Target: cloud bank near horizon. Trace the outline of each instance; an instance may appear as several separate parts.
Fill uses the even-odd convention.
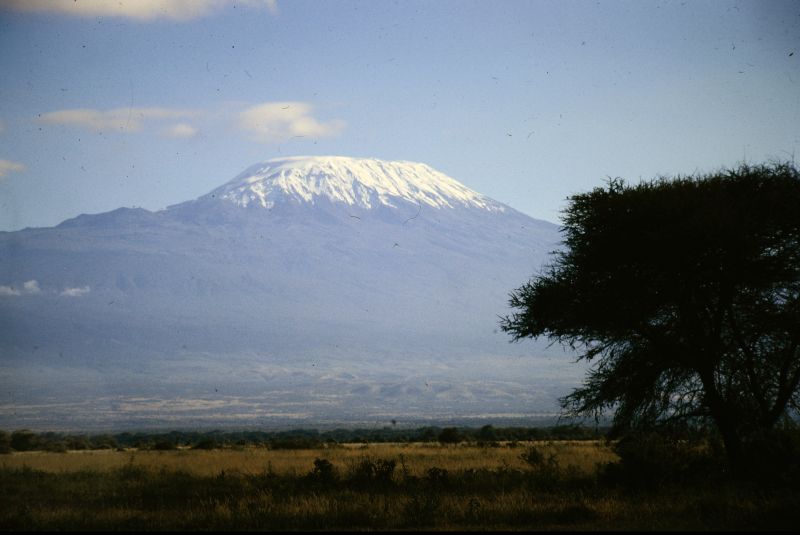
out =
[[[114,2],[106,0],[83,0],[79,2],[74,0],[0,0],[0,7],[24,12],[51,13],[84,18],[95,17],[115,17],[131,19],[136,21],[147,22],[158,20],[167,20],[183,22],[208,16],[226,7],[235,8],[239,6],[249,8],[266,10],[272,15],[278,15],[278,0],[128,0],[124,2]]]
[[[84,108],[60,110],[42,114],[38,117],[38,121],[47,124],[78,126],[98,132],[109,130],[125,132],[133,132],[140,131],[143,127],[145,122],[150,120],[181,119],[193,118],[198,116],[198,112],[194,110],[176,109],[156,107],[131,107],[103,110]]]
[[[21,163],[3,159],[0,159],[0,181],[1,181],[12,172],[21,172],[25,170],[26,166]]]
[[[38,123],[81,128],[98,133],[113,132],[128,134],[142,132],[148,124],[162,122],[159,134],[168,138],[185,139],[196,137],[202,130],[192,122],[207,121],[202,132],[213,134],[214,130],[223,131],[226,127],[223,123],[244,134],[257,143],[280,143],[292,138],[305,137],[314,138],[337,137],[344,129],[347,123],[341,119],[323,121],[314,116],[315,106],[308,102],[286,101],[282,102],[263,102],[237,111],[223,106],[216,109],[200,110],[160,107],[135,107],[110,109],[106,110],[87,108],[63,109],[40,114],[36,119]],[[25,169],[14,168],[9,161],[6,172]],[[4,169],[0,164],[0,178]],[[169,120],[169,125],[162,125]]]

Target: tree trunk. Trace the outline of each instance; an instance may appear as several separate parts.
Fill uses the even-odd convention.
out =
[[[743,473],[744,466],[742,438],[737,429],[737,417],[735,413],[718,392],[713,377],[713,373],[708,370],[703,370],[699,374],[704,390],[706,403],[712,417],[722,436],[728,465],[732,475],[736,478]]]
[[[739,476],[743,473],[744,465],[742,440],[735,428],[735,425],[729,415],[721,415],[718,417],[714,417],[721,434],[725,448],[726,457],[731,474],[735,477]]]

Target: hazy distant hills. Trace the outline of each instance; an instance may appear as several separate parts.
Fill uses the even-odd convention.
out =
[[[337,157],[295,157],[259,163],[205,196],[156,212],[123,208],[102,214],[77,216],[54,227],[0,233],[0,427],[87,427],[323,424],[327,422],[381,422],[391,418],[439,418],[551,413],[556,400],[581,374],[560,349],[543,350],[544,344],[511,344],[498,327],[498,316],[507,313],[508,294],[540,269],[561,239],[556,225],[529,217],[476,192],[423,164]]]

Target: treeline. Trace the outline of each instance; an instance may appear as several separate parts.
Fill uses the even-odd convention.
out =
[[[490,447],[506,442],[538,440],[586,440],[604,438],[609,429],[576,425],[563,425],[547,427],[495,427],[491,425],[485,425],[479,428],[426,426],[414,429],[399,429],[391,426],[378,429],[339,429],[324,431],[302,429],[282,431],[172,431],[164,433],[132,432],[97,434],[92,435],[51,432],[38,433],[25,429],[9,432],[0,430],[0,453],[10,453],[14,451],[45,451],[62,452],[70,450],[125,449],[131,448],[155,450],[169,450],[181,448],[208,449],[248,447],[263,447],[271,449],[311,449],[343,443],[382,443],[439,442],[445,444],[465,442]]]

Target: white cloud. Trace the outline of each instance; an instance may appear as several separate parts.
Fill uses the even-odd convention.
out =
[[[20,163],[2,159],[0,159],[0,179],[2,179],[12,172],[20,172],[25,170],[27,168],[22,164]]]
[[[241,6],[265,9],[275,16],[278,12],[277,0],[128,0],[122,1],[100,0],[0,0],[0,6],[21,11],[55,13],[81,17],[97,17],[101,16],[130,18],[139,21],[150,21],[161,19],[184,21],[201,18],[225,7],[236,7]]]
[[[38,294],[42,292],[36,280],[30,280],[23,283],[22,292],[13,286],[0,286],[0,296],[18,296],[24,294]]]
[[[322,121],[315,117],[313,105],[307,102],[287,101],[262,103],[243,109],[232,109],[229,105],[205,110],[158,107],[124,107],[104,110],[89,108],[65,109],[39,114],[36,120],[40,123],[76,127],[96,132],[113,132],[136,133],[155,123],[158,128],[157,133],[170,138],[191,138],[200,134],[202,128],[192,124],[203,120],[202,132],[214,132],[220,128],[220,120],[229,121],[231,112],[235,114],[233,118],[238,129],[248,134],[256,141],[266,143],[277,143],[296,137],[322,138],[337,136],[347,124],[341,119]]]
[[[268,11],[273,15],[278,15],[279,11],[278,6],[278,1],[276,0],[264,0],[264,4]]]
[[[169,137],[176,138],[190,138],[196,136],[199,132],[199,130],[193,126],[186,123],[178,123],[169,127],[164,130],[164,134]]]
[[[26,293],[33,294],[37,294],[42,292],[37,281],[35,280],[30,280],[23,283],[23,289]]]
[[[20,295],[20,292],[14,288],[10,286],[6,286],[2,285],[4,286],[0,286],[0,296],[16,296]]]
[[[239,127],[248,132],[258,141],[270,143],[283,141],[293,137],[330,137],[339,134],[345,126],[345,122],[341,120],[333,120],[325,123],[319,121],[311,115],[313,108],[311,104],[303,102],[270,102],[251,107],[241,112],[239,116]]]
[[[61,110],[42,114],[37,118],[40,122],[51,124],[59,124],[79,126],[100,132],[106,130],[117,130],[131,132],[141,130],[145,121],[152,120],[179,119],[191,118],[197,116],[198,112],[194,110],[151,107],[132,107],[130,108],[119,108],[108,110],[84,109],[73,109]]]
[[[83,287],[65,288],[60,294],[61,296],[74,297],[79,297],[91,291],[89,286],[85,286]]]

